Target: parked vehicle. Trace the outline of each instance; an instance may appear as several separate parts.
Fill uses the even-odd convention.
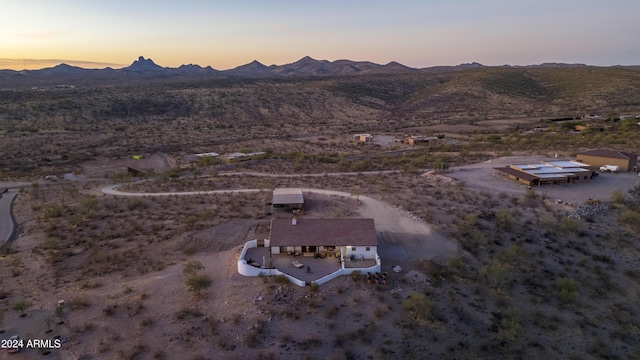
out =
[[[15,353],[19,352],[21,347],[22,341],[18,335],[13,335],[8,341],[6,345],[7,345],[6,351],[9,353]]]
[[[601,167],[600,166],[600,171],[603,172],[610,172],[617,173],[619,170],[619,166],[615,165],[605,165]]]

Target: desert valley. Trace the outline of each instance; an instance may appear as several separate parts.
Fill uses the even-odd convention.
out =
[[[533,66],[485,66],[476,63],[419,69],[393,62],[385,65],[345,60],[327,61],[306,57],[292,64],[266,66],[256,61],[224,72],[192,64],[168,69],[142,57],[123,69],[89,70],[66,65],[40,70],[0,72],[0,338],[24,340],[18,353],[9,353],[11,343],[3,341],[0,358],[129,359],[640,359],[640,238],[640,192],[637,159],[640,149],[640,68],[636,66],[599,67],[576,64],[545,64]],[[320,224],[303,236],[320,242],[279,243],[284,238],[310,224]],[[303,198],[281,208],[275,198],[282,188]],[[246,243],[255,240],[257,255],[247,255]],[[243,265],[257,276],[243,276]],[[323,278],[336,270],[340,276]]]

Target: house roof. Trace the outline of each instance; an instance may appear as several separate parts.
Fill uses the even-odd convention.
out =
[[[531,181],[538,178],[537,176],[533,175],[530,174],[523,171],[517,170],[510,167],[496,167],[495,170],[514,176],[515,176],[526,181]]]
[[[272,204],[303,204],[304,200],[301,189],[293,188],[277,188],[279,189],[274,189],[273,193]]]
[[[373,219],[308,219],[297,219],[296,225],[292,225],[292,219],[272,219],[271,223],[270,246],[377,246],[377,236]]]
[[[637,155],[635,154],[624,152],[611,150],[601,149],[597,149],[593,150],[589,150],[578,153],[578,155],[583,155],[603,157],[622,159],[628,160],[637,158]]]

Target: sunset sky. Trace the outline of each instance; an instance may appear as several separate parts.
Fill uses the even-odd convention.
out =
[[[126,67],[140,56],[153,59],[158,65],[172,67],[192,63],[221,70],[228,69],[257,60],[267,65],[291,63],[307,55],[317,59],[335,60],[340,59],[365,60],[383,64],[394,61],[413,67],[457,64],[476,61],[486,65],[523,65],[547,62],[583,63],[603,66],[640,64],[640,31],[637,25],[640,14],[640,0],[545,0],[531,1],[509,0],[425,0],[417,1],[340,0],[309,1],[249,0],[244,1],[174,0],[3,0],[0,12],[0,69],[32,69],[54,66],[62,62],[87,68]]]

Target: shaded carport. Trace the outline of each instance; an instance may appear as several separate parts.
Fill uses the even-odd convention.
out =
[[[533,186],[540,186],[539,177],[507,166],[508,167],[494,167],[494,176],[502,178],[509,181],[518,182],[522,185]]]

